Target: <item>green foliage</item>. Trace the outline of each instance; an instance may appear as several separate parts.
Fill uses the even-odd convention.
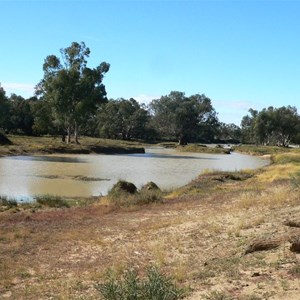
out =
[[[178,139],[180,144],[185,144],[189,141],[198,140],[200,139],[209,141],[213,140],[219,124],[216,113],[211,103],[211,100],[204,95],[195,94],[187,98],[184,93],[176,91],[172,91],[169,95],[160,97],[160,99],[154,100],[150,103],[150,111],[153,116],[152,125],[159,133],[161,136],[170,140]]]
[[[247,115],[248,116],[243,117],[241,125],[242,125],[243,141],[245,143],[256,143],[270,145],[275,145],[287,147],[292,140],[296,141],[299,136],[297,138],[300,128],[300,118],[295,107],[288,106],[284,106],[279,108],[270,107],[266,108],[259,112],[252,109],[248,110],[251,116]]]
[[[69,205],[67,201],[62,198],[57,196],[45,195],[43,196],[36,196],[35,199],[36,203],[37,203],[44,206],[59,208],[62,207],[69,207]]]
[[[0,128],[6,129],[8,121],[9,121],[9,104],[8,99],[4,90],[1,86],[1,83],[0,85]]]
[[[123,275],[123,278],[117,279],[115,275],[111,272],[109,274],[106,282],[95,286],[98,291],[100,292],[104,299],[111,300],[171,300],[182,299],[185,293],[183,289],[178,287],[173,283],[172,278],[165,275],[160,272],[157,267],[152,266],[148,268],[146,278],[141,278],[139,277],[136,269],[132,268],[128,268]]]
[[[224,142],[229,143],[236,143],[241,142],[242,134],[241,128],[238,126],[232,123],[229,124],[221,123],[218,129],[218,139]]]
[[[52,110],[49,101],[44,100],[42,99],[38,100],[34,98],[31,102],[31,109],[33,114],[34,122],[32,129],[34,134],[38,135],[45,134],[54,134],[58,132],[58,126],[55,126],[55,121],[52,114]]]
[[[281,164],[293,163],[294,164],[300,164],[300,150],[298,153],[294,152],[285,153],[274,155],[273,158],[272,157],[274,163]]]
[[[110,203],[114,205],[119,207],[121,206],[142,205],[153,203],[158,203],[163,201],[162,194],[159,188],[155,188],[151,185],[152,188],[147,188],[146,185],[138,192],[134,184],[121,180],[116,183],[108,193],[108,199]]]
[[[0,206],[4,206],[10,208],[19,206],[18,205],[18,204],[16,200],[15,199],[11,199],[5,196],[1,196],[0,194]]]
[[[97,116],[97,120],[99,131],[101,137],[109,138],[126,140],[147,138],[147,130],[146,126],[149,118],[147,110],[141,106],[137,101],[132,98],[128,100],[122,98],[117,100],[111,100],[106,104],[101,107]]]
[[[249,145],[242,145],[240,146],[235,146],[234,149],[235,150],[239,152],[245,153],[253,155],[271,155],[279,153],[290,151],[286,148],[274,146],[267,146],[259,145],[261,146]]]
[[[0,145],[11,145],[12,143],[0,129]]]
[[[85,123],[89,116],[94,114],[99,105],[106,101],[106,94],[105,87],[102,82],[104,75],[109,69],[109,64],[102,62],[100,65],[93,69],[88,68],[86,59],[89,57],[90,51],[83,42],[81,43],[73,42],[70,46],[61,50],[61,59],[52,54],[46,57],[43,67],[44,73],[44,78],[37,86],[37,93],[44,96],[45,100],[49,101],[56,120],[60,127],[68,132],[68,142],[70,141],[71,129],[75,130],[74,131],[76,143],[78,137],[79,125]]]
[[[183,152],[190,152],[203,153],[222,154],[229,154],[231,153],[231,149],[227,148],[224,148],[218,145],[215,147],[206,147],[202,145],[194,144],[188,144],[190,145],[182,146],[177,146],[177,149]]]
[[[109,195],[112,195],[120,193],[125,193],[134,194],[137,190],[136,186],[133,183],[122,180],[119,180],[112,188],[109,192]]]

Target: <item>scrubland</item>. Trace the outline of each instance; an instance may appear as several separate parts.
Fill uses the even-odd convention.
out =
[[[106,197],[88,200],[86,204],[75,205],[71,203],[64,207],[51,206],[42,201],[37,205],[9,205],[3,201],[0,216],[0,298],[6,299],[103,299],[98,286],[106,283],[109,275],[121,282],[131,269],[142,279],[147,277],[147,270],[154,267],[183,291],[179,296],[189,300],[205,299],[214,300],[226,300],[299,299],[300,289],[300,254],[297,249],[297,242],[300,238],[300,151],[278,152],[269,148],[272,158],[272,165],[256,171],[227,172],[207,171],[189,184],[179,189],[168,192],[130,195],[120,193]]]

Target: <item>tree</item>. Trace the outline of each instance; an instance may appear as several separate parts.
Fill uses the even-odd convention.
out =
[[[42,98],[38,99],[34,97],[33,96],[30,100],[29,98],[32,113],[33,115],[33,127],[32,125],[33,134],[37,135],[46,134],[53,134],[58,133],[60,127],[55,125],[55,120],[53,117],[51,107],[49,101],[47,101]]]
[[[142,106],[134,99],[132,98],[128,100],[121,98],[122,99],[112,100],[108,101],[108,103],[100,108],[97,118],[99,129],[100,136],[108,138],[119,138],[125,140],[135,139],[140,138],[146,138],[146,126],[149,118],[147,110]]]
[[[300,118],[295,107],[293,107],[289,106],[285,107],[284,106],[277,109],[275,109],[274,118],[274,130],[276,138],[276,143],[277,145],[281,145],[285,147],[289,146],[289,145],[291,141],[297,134],[299,129],[300,123]]]
[[[293,139],[295,140],[299,131],[300,127],[300,118],[295,107],[287,106],[288,107],[282,106],[284,107],[277,108],[271,107],[262,109],[262,111],[258,112],[254,110],[249,110],[252,116],[245,116],[242,121],[242,127],[243,135],[246,139],[247,142],[253,142],[268,145],[288,146]]]
[[[5,129],[6,129],[8,121],[9,121],[9,104],[8,99],[4,90],[0,84],[0,128]]]
[[[31,109],[29,101],[25,99],[21,96],[15,95],[17,94],[12,94],[9,98],[9,120],[7,123],[6,128],[7,126],[7,131],[15,133],[23,133],[29,135],[33,134],[32,133],[33,119],[33,115]]]
[[[215,130],[218,125],[218,120],[214,108],[212,107],[211,100],[204,95],[197,94],[189,97],[186,97],[184,93],[176,91],[172,91],[168,96],[163,96],[159,99],[153,100],[150,104],[150,110],[153,117],[152,121],[155,128],[161,135],[163,138],[172,139],[178,139],[179,144],[183,145],[190,141],[202,139],[208,140],[212,140],[214,137]]]
[[[36,88],[37,95],[43,95],[45,100],[49,101],[54,116],[56,120],[67,133],[68,137],[67,142],[71,141],[71,131],[74,130],[75,142],[78,143],[79,126],[85,122],[89,115],[94,113],[100,104],[107,101],[105,87],[102,82],[105,74],[109,71],[110,65],[104,61],[97,67],[92,69],[87,67],[87,59],[90,54],[90,50],[82,41],[81,43],[73,42],[71,46],[60,50],[61,55],[61,59],[54,55],[47,56],[43,65],[44,77]]]
[[[237,143],[235,142],[240,142],[241,138],[241,128],[233,123],[228,124],[224,123],[220,123],[219,132],[219,138],[223,141]]]
[[[242,138],[242,142],[245,143],[257,143],[257,142],[254,131],[255,120],[258,113],[258,111],[254,110],[251,107],[249,110],[250,115],[251,116],[247,115],[243,117],[241,122]]]

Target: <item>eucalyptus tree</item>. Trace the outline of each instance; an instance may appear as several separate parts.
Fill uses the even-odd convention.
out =
[[[37,95],[42,95],[46,101],[49,101],[54,117],[59,124],[68,134],[67,142],[71,142],[71,132],[74,130],[75,142],[78,143],[79,126],[84,123],[90,114],[94,114],[100,104],[106,101],[106,91],[103,82],[104,74],[108,72],[110,67],[109,63],[103,62],[95,68],[87,68],[87,59],[90,54],[90,49],[86,46],[84,42],[79,43],[74,42],[68,47],[60,50],[61,56],[60,58],[54,55],[47,56],[43,65],[44,77],[36,87],[36,91]]]
[[[99,133],[102,137],[127,140],[134,139],[147,139],[147,128],[146,128],[149,117],[148,112],[143,105],[140,105],[136,100],[132,98],[128,100],[121,98],[116,100],[112,99],[106,104],[101,107],[98,113],[97,118]]]
[[[218,124],[217,115],[211,103],[211,100],[203,94],[202,95],[198,94],[188,97],[187,98],[183,92],[176,91],[172,91],[169,95],[163,96],[159,99],[154,100],[149,104],[152,117],[152,123],[154,127],[160,134],[162,138],[173,139],[178,139],[179,144],[183,145],[190,141],[202,139],[210,141],[214,138],[214,134]]]
[[[1,87],[1,83],[0,86],[0,128],[5,129],[8,121],[9,119],[9,107],[8,98],[7,98],[5,90]]]
[[[29,100],[27,100],[21,96],[14,94],[10,94],[12,95],[8,98],[9,106],[9,119],[6,126],[7,126],[6,130],[12,133],[19,133],[29,135],[33,134],[32,133],[33,120],[33,116]]]
[[[227,123],[220,123],[218,134],[219,139],[224,141],[236,143],[241,141],[241,128],[235,124],[233,123],[225,124]]]
[[[248,115],[243,117],[242,122],[242,129],[244,140],[244,142],[269,145],[275,145],[287,147],[291,141],[295,140],[300,130],[300,117],[298,113],[296,108],[291,106],[284,106],[278,108],[270,107],[262,109],[260,112],[252,109],[249,110],[251,117]]]
[[[295,136],[298,134],[299,130],[300,122],[300,118],[295,107],[289,106],[285,106],[277,108],[270,107],[267,109],[263,109],[257,116],[255,124],[255,131],[258,137],[262,143],[275,145],[287,147]]]

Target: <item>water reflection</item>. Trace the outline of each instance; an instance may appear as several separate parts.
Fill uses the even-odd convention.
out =
[[[0,158],[0,194],[18,198],[23,197],[31,197],[35,195],[48,194],[72,197],[86,197],[106,194],[115,182],[121,179],[131,181],[139,188],[148,181],[155,181],[163,190],[181,186],[196,178],[204,169],[224,170],[231,171],[257,168],[265,165],[269,162],[255,157],[235,153],[228,155],[220,155],[177,152],[173,149],[146,148],[146,154],[114,155],[57,155],[6,157]]]

